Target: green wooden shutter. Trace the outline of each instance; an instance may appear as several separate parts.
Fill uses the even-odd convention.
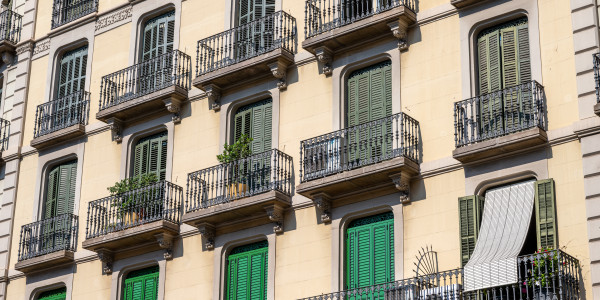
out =
[[[463,267],[467,263],[471,256],[475,247],[479,232],[483,210],[484,202],[484,197],[477,195],[472,196],[462,197],[458,199],[459,207],[459,217],[461,261]]]
[[[165,180],[166,174],[167,146],[168,142],[167,140],[168,136],[166,131],[161,133],[143,138],[138,141],[134,149],[134,158],[132,174],[134,176],[144,175],[151,173],[155,173],[160,180]]]
[[[253,140],[250,146],[253,154],[257,154],[271,149],[272,145],[272,99],[267,99],[243,107],[238,110],[234,118],[234,137],[237,141],[241,135],[245,134],[253,139]]]
[[[57,189],[56,211],[56,215],[59,215],[69,213],[73,213],[74,207],[74,203],[76,182],[77,164],[77,160],[69,163],[64,164],[59,167],[59,181]]]
[[[45,208],[45,218],[48,219],[56,216],[56,205],[58,194],[59,177],[60,169],[60,165],[52,169],[49,173],[48,178],[48,182],[46,195]]]
[[[159,267],[157,266],[153,266],[151,267],[130,272],[127,276],[124,282],[123,295],[123,300],[157,300],[158,289]]]
[[[482,134],[488,135],[502,128],[502,97],[490,93],[500,90],[502,86],[501,67],[500,35],[498,30],[494,30],[480,36],[478,40],[479,48],[479,91],[480,95],[489,94],[489,97],[482,98],[481,109],[481,126]]]
[[[88,47],[86,46],[70,51],[64,54],[60,62],[59,79],[57,97],[61,98],[81,90],[84,90],[85,86]]]
[[[237,26],[241,25],[246,24],[255,20],[263,17],[267,15],[275,12],[275,0],[238,0],[238,21]]]
[[[227,290],[226,294],[228,300],[255,300],[266,299],[267,291],[268,243],[264,241],[239,247],[232,250],[228,257],[227,277]]]
[[[556,210],[554,184],[553,179],[536,181],[535,186],[535,211],[536,221],[537,243],[538,249],[545,248],[557,249],[558,245],[557,238],[557,233]]]
[[[169,52],[173,50],[174,36],[175,11],[170,12],[147,21],[144,27],[142,50],[142,61],[147,61],[165,53]]]
[[[391,212],[360,219],[352,222],[347,229],[346,252],[346,289],[351,289],[394,281],[394,232],[393,228],[394,224],[393,214]]]
[[[52,290],[43,292],[36,298],[39,300],[65,300],[66,298],[66,287],[56,289]]]

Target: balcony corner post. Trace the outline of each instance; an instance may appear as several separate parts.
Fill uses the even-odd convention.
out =
[[[110,129],[113,135],[113,140],[119,143],[122,141],[123,123],[120,119],[116,118],[111,118],[106,121],[110,125]]]
[[[215,241],[215,237],[216,233],[215,226],[209,223],[204,223],[204,222],[196,225],[201,235],[205,240],[205,246],[207,250],[212,250],[214,249]]]
[[[273,228],[273,232],[277,234],[279,234],[283,232],[283,224],[284,220],[283,209],[281,206],[275,204],[275,205],[268,206],[264,207],[265,210],[270,221],[272,221],[274,226]]]
[[[220,109],[221,91],[219,87],[213,84],[209,84],[203,87],[206,95],[209,101],[209,108],[217,113]]]
[[[113,261],[114,259],[113,252],[107,249],[98,249],[96,251],[99,259],[102,263],[102,269],[104,274],[108,275],[112,274],[113,270]]]
[[[164,253],[163,253],[165,260],[171,260],[173,257],[172,253],[173,247],[173,242],[174,236],[170,234],[166,233],[159,233],[161,234],[156,234],[155,237],[158,243],[160,248],[164,249]]]
[[[274,77],[278,79],[278,81],[277,86],[279,90],[284,90],[287,88],[287,84],[286,75],[287,64],[280,60],[278,62],[272,63],[268,65]]]
[[[410,187],[409,182],[410,178],[406,174],[400,173],[395,173],[397,174],[393,174],[389,175],[389,176],[396,188],[397,189],[399,190],[400,194],[400,201],[402,204],[406,204],[410,203]]]
[[[172,119],[173,123],[178,124],[181,122],[180,109],[181,111],[181,101],[172,97],[169,98],[164,100],[163,101],[168,111],[173,114]]]
[[[333,51],[327,47],[323,46],[324,47],[319,47],[315,49],[315,55],[317,59],[322,65],[322,69],[323,73],[327,76],[331,75],[333,70],[332,66],[333,56]]]
[[[409,24],[403,20],[399,19],[398,21],[394,21],[387,24],[390,28],[394,37],[398,40],[398,48],[400,51],[404,51],[408,50],[409,46],[408,39],[408,26]]]
[[[328,224],[331,223],[331,197],[326,193],[321,192],[314,194],[312,198],[315,205],[320,211],[321,209],[321,220],[324,224]]]

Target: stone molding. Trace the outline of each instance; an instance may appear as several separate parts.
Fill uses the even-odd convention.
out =
[[[133,6],[127,6],[114,12],[106,16],[97,19],[95,23],[95,35],[100,34],[122,25],[132,21],[132,12]]]
[[[47,38],[36,42],[34,48],[33,47],[32,59],[35,59],[44,56],[48,54],[51,46],[51,42],[50,38]]]

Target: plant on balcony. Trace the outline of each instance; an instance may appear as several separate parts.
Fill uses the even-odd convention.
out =
[[[245,166],[241,165],[239,161],[252,155],[252,152],[250,146],[253,139],[246,134],[242,134],[234,143],[230,145],[226,143],[224,145],[224,149],[222,154],[217,155],[217,160],[222,164],[229,164],[228,173],[228,185],[226,185],[229,191],[227,194],[229,197],[234,198],[239,194],[243,194],[247,189],[247,185],[243,179],[242,173]]]
[[[132,222],[138,217],[138,213],[143,214],[143,208],[151,204],[152,200],[154,200],[147,196],[154,194],[157,190],[154,188],[147,189],[134,193],[128,193],[128,192],[148,186],[158,182],[159,180],[158,176],[154,173],[150,173],[124,179],[107,188],[112,196],[114,196],[112,206],[117,207],[118,212],[121,217],[124,218],[126,223]]]
[[[543,247],[535,252],[532,256],[531,269],[527,271],[528,275],[527,280],[523,284],[534,288],[534,298],[544,297],[550,293],[552,288],[558,283],[554,282],[558,279],[559,273],[559,268],[561,263],[559,259],[558,251],[550,248]],[[566,262],[562,262],[562,266],[566,264]]]

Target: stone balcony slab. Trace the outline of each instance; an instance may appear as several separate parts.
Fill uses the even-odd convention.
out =
[[[76,124],[71,126],[70,126],[48,134],[43,135],[39,137],[33,139],[30,144],[33,147],[39,150],[49,147],[55,144],[81,136],[85,135],[85,126],[82,124]]]
[[[37,271],[43,270],[49,268],[72,263],[74,262],[74,252],[67,250],[61,250],[55,252],[32,258],[26,260],[20,261],[15,264],[15,269],[24,273],[31,273]]]

